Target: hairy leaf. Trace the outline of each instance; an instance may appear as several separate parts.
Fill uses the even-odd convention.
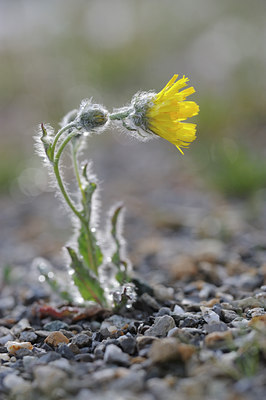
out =
[[[120,205],[115,208],[111,217],[111,235],[114,241],[115,245],[115,250],[111,258],[113,263],[114,264],[115,264],[118,269],[118,271],[116,275],[116,279],[117,279],[119,283],[123,283],[128,280],[127,279],[127,265],[126,261],[121,259],[121,253],[122,245],[119,231],[118,227],[119,221],[119,217],[121,218],[120,214],[124,206]]]
[[[104,299],[104,292],[100,285],[100,284],[97,278],[93,276],[89,270],[78,257],[75,251],[71,248],[67,246],[67,249],[72,261],[71,266],[74,271],[73,278],[74,282],[78,288],[80,293],[84,300],[91,300],[95,301],[100,304],[104,304],[105,300]]]

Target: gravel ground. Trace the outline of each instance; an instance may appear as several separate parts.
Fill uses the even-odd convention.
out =
[[[48,258],[61,274],[63,266],[60,248],[69,235],[69,222],[60,216],[52,193],[41,195],[36,199],[13,203],[7,199],[1,198],[1,205],[5,212],[0,215],[0,259],[3,267],[10,265],[0,283],[0,400],[70,399],[85,400],[90,398],[108,400],[119,399],[132,400],[140,398],[146,400],[177,399],[242,400],[265,398],[265,375],[266,343],[265,339],[266,277],[266,208],[261,202],[253,204],[237,201],[229,202],[194,185],[183,186],[182,177],[174,187],[171,182],[177,178],[168,173],[167,180],[157,177],[161,183],[160,190],[151,192],[148,183],[146,193],[140,195],[137,187],[127,186],[128,193],[123,196],[127,205],[126,233],[129,243],[129,253],[134,265],[134,275],[138,296],[131,310],[121,310],[118,314],[95,306],[85,310],[64,304],[45,285],[38,283],[38,273],[32,267],[33,258],[41,256]],[[108,193],[116,192],[123,183],[118,174],[117,185],[107,188]]]

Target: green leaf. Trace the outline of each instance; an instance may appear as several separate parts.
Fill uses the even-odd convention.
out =
[[[93,276],[91,272],[88,269],[78,257],[75,251],[71,247],[67,247],[68,252],[71,258],[71,266],[74,270],[73,279],[75,284],[78,288],[80,293],[84,300],[88,301],[92,300],[102,305],[105,303],[104,292],[100,285],[100,283],[97,278]]]
[[[114,241],[115,245],[115,250],[111,258],[114,265],[116,265],[118,269],[118,271],[116,275],[116,279],[117,279],[119,283],[124,283],[128,281],[127,272],[127,263],[126,261],[121,259],[121,248],[122,250],[121,236],[119,233],[118,225],[119,223],[119,219],[121,218],[121,214],[120,214],[123,208],[123,207],[120,203],[114,210],[111,217],[111,235]]]
[[[103,255],[100,247],[97,242],[96,238],[89,228],[85,230],[84,224],[81,225],[80,234],[78,240],[79,252],[83,259],[85,266],[90,270],[92,270],[98,277],[98,267],[102,264],[103,260]]]
[[[49,136],[48,136],[46,128],[45,129],[44,124],[41,124],[41,128],[42,132],[41,140],[44,146],[45,151],[48,158],[51,162],[53,161],[52,146],[52,145],[49,141]]]

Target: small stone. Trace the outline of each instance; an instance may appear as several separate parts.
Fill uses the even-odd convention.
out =
[[[51,333],[50,333],[45,340],[45,343],[53,347],[55,347],[59,345],[59,343],[69,343],[69,339],[59,331],[55,331]]]
[[[262,326],[260,327],[265,327],[266,325],[266,314],[262,315],[259,315],[255,316],[249,321],[248,325],[253,327],[257,326],[256,327]]]
[[[171,315],[174,315],[179,316],[185,314],[185,313],[184,309],[180,306],[176,304],[173,311],[172,311]]]
[[[155,315],[156,317],[161,316],[167,315],[171,315],[171,309],[167,307],[162,307]]]
[[[179,326],[180,328],[191,327],[189,328],[197,327],[200,323],[201,317],[200,317],[196,315],[190,314],[192,315],[187,316],[184,320],[180,321]]]
[[[27,371],[31,370],[34,365],[35,365],[37,360],[36,361],[36,357],[29,355],[30,356],[25,356],[23,359],[23,365],[26,371]]]
[[[154,324],[148,329],[144,332],[144,336],[148,336],[164,337],[167,335],[168,331],[172,329],[176,326],[174,319],[170,316],[166,315],[161,317],[156,317],[155,320]]]
[[[25,348],[31,350],[33,349],[33,345],[29,342],[21,342],[9,341],[6,343],[6,347],[9,353],[12,354],[16,354],[16,352],[20,349]]]
[[[136,342],[135,338],[134,338],[130,336],[120,336],[118,339],[119,344],[124,352],[128,354],[133,355],[135,352],[136,346]]]
[[[21,377],[15,374],[11,373],[11,374],[6,375],[3,380],[3,385],[14,393],[14,392],[22,394],[23,392],[24,394],[26,390],[27,392],[31,386],[29,382],[27,382]]]
[[[89,362],[93,362],[94,360],[94,356],[92,354],[86,353],[84,354],[78,354],[74,356],[74,357],[76,361],[87,362],[85,363]]]
[[[86,334],[82,333],[76,335],[72,338],[71,343],[74,344],[80,348],[90,346],[92,341],[91,337]]]
[[[204,330],[208,333],[215,332],[223,332],[227,330],[229,330],[228,329],[227,325],[223,322],[218,322],[220,323],[204,324],[203,326]]]
[[[0,356],[0,362],[1,360],[4,361],[9,361],[10,360],[10,356],[6,353],[1,353]]]
[[[164,338],[153,343],[149,353],[149,355],[153,363],[163,363],[176,360],[180,360],[184,362],[188,361],[195,352],[195,347],[193,346],[181,343],[178,339],[174,338]]]
[[[264,307],[265,304],[264,303],[261,299],[257,299],[252,297],[248,297],[243,299],[235,301],[234,304],[235,305],[238,307],[242,308],[244,310],[247,308],[251,308]]]
[[[209,324],[219,323],[220,321],[219,315],[210,309],[206,307],[202,306],[201,307],[202,315],[204,320]]]
[[[51,362],[61,358],[61,355],[58,353],[54,351],[50,351],[40,357],[38,360],[38,364],[47,364]]]
[[[62,321],[58,320],[50,322],[49,322],[44,325],[43,329],[47,331],[60,331],[58,330],[63,329],[68,330],[69,329],[69,325]]]
[[[123,353],[121,349],[117,346],[113,344],[111,344],[106,347],[106,348],[104,356],[104,360],[106,363],[113,364],[111,363],[123,366],[128,366],[129,364],[129,359],[128,354]]]
[[[74,359],[74,355],[70,348],[65,344],[63,343],[64,344],[59,344],[58,348],[57,350],[60,355],[65,358],[69,360]]]
[[[174,296],[174,289],[171,287],[166,287],[162,285],[158,285],[154,286],[154,296],[160,301],[164,302],[168,300],[172,300]]]
[[[80,353],[80,349],[79,348],[76,344],[72,343],[69,343],[68,345],[69,349],[74,353],[72,354],[78,354]]]
[[[148,308],[147,307],[153,310],[158,311],[160,308],[160,306],[156,300],[151,296],[147,293],[143,293],[139,298],[139,301],[144,304],[143,305],[144,308]]]
[[[208,348],[218,348],[229,342],[232,342],[233,338],[232,332],[228,330],[229,331],[221,332],[217,332],[209,333],[205,338],[205,343]]]
[[[27,329],[31,329],[31,326],[28,320],[29,319],[23,318],[17,324],[13,326],[11,330],[14,335],[17,335],[23,331]]]
[[[235,311],[231,310],[222,309],[221,312],[221,317],[224,322],[229,323],[233,321],[234,319],[238,317],[238,315]]]
[[[34,343],[36,340],[38,336],[33,332],[31,331],[25,331],[21,332],[19,339],[22,341],[24,341]]]
[[[33,354],[31,350],[30,352],[30,350],[26,348],[23,348],[16,351],[16,357],[17,359],[21,359],[26,356],[31,356]]]
[[[6,335],[1,337],[0,340],[0,345],[4,345],[5,346],[7,342],[12,341],[14,338],[12,334],[10,333]]]
[[[44,365],[45,366],[37,366],[33,371],[35,379],[35,383],[39,389],[45,393],[49,394],[54,388],[58,387],[62,387],[64,384],[64,382],[67,378],[67,374],[63,371],[55,367],[48,366]]]
[[[160,340],[157,337],[153,336],[138,336],[136,339],[138,350],[141,350],[147,346],[153,343],[153,341],[155,341]]]

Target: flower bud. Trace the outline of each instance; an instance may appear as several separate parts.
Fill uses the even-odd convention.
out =
[[[87,132],[93,131],[97,131],[101,130],[103,126],[107,123],[109,118],[108,115],[108,111],[102,106],[98,104],[94,104],[89,100],[87,99],[82,101],[81,105],[76,118],[77,128],[83,130]]]

